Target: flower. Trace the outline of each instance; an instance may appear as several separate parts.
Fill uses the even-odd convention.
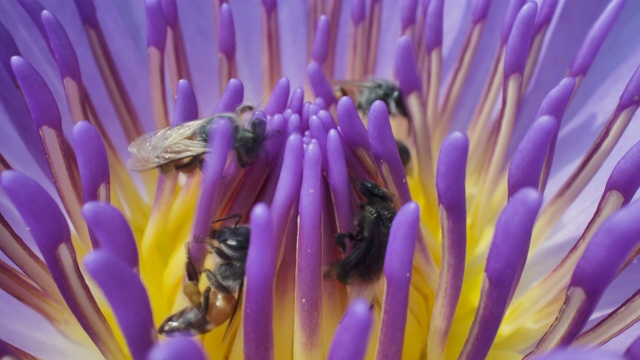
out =
[[[20,357],[195,358],[213,357],[302,357],[359,358],[367,354],[381,358],[483,358],[537,356],[548,358],[615,356],[639,357],[631,328],[637,321],[638,286],[630,286],[639,237],[638,202],[631,202],[638,187],[639,146],[634,131],[626,131],[640,103],[640,51],[633,39],[639,3],[616,0],[585,6],[581,1],[509,1],[508,6],[477,0],[470,7],[440,0],[405,0],[398,12],[394,2],[263,1],[259,4],[179,3],[173,0],[110,3],[76,0],[74,6],[51,1],[3,1],[0,51],[3,68],[1,152],[2,226],[0,286],[4,289],[0,350]],[[159,337],[156,328],[165,318],[202,299],[183,277],[211,267],[211,221],[236,214],[251,228],[241,303],[231,320],[197,340]],[[196,169],[201,153],[181,164],[184,174],[173,169],[136,173],[126,169],[126,146],[142,134],[169,126],[197,125],[200,145],[208,138],[209,148],[201,171]],[[397,80],[408,119],[393,110],[398,102],[337,98],[331,79],[367,80],[372,76]],[[325,271],[375,240],[385,257],[375,281],[342,284]],[[267,119],[266,135],[240,147],[235,122],[220,117],[203,123],[190,120],[233,111],[246,100],[260,108],[251,119]],[[412,160],[405,175],[394,136],[410,147]],[[392,196],[369,194],[362,188],[367,180]]]

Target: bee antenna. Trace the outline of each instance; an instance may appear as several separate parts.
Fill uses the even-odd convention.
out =
[[[231,219],[236,219],[234,226],[235,228],[240,223],[242,216],[241,214],[235,214],[214,220],[211,224],[219,223],[220,222]]]

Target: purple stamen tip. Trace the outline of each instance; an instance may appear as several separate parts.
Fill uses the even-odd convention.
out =
[[[606,38],[623,8],[626,0],[612,0],[590,30],[575,57],[569,72],[570,76],[577,77],[584,76],[589,69]]]
[[[640,358],[640,337],[638,337],[627,349],[623,355],[627,358],[625,359],[635,360],[639,360]]]
[[[491,4],[491,0],[476,0],[474,3],[472,13],[472,24],[477,24],[485,20],[487,16]]]
[[[512,75],[517,73],[522,74],[528,57],[537,11],[537,3],[533,2],[529,2],[522,7],[515,20],[513,27],[506,44],[504,64],[504,76],[506,80]]]
[[[418,0],[404,0],[402,4],[401,11],[401,20],[402,32],[406,31],[410,27],[414,25],[416,21],[417,8],[418,4]]]
[[[525,0],[511,0],[509,4],[506,12],[502,30],[501,35],[501,39],[502,45],[506,43],[512,30],[515,20],[519,12],[525,3]]]
[[[628,204],[633,197],[640,186],[640,176],[638,176],[638,169],[640,169],[640,142],[638,142],[621,158],[614,168],[609,178],[605,187],[605,193],[612,191],[617,191],[623,196],[624,200],[623,205]]]
[[[119,210],[113,206],[109,204],[94,201],[84,205],[82,209],[82,214],[87,224],[92,235],[96,237],[99,249],[109,252],[120,260],[131,269],[136,271],[138,267],[138,251],[134,236],[128,222]]]
[[[538,34],[541,30],[549,24],[553,16],[558,4],[558,0],[546,0],[541,3],[535,25],[534,34]]]
[[[406,99],[412,92],[420,92],[422,88],[421,76],[419,75],[415,52],[412,37],[404,36],[398,40],[395,61],[395,72],[399,82],[399,85]]]
[[[177,359],[206,360],[207,358],[200,344],[192,338],[182,337],[175,337],[173,338],[169,338],[162,342],[156,344],[148,354],[148,360],[172,360]]]
[[[107,153],[99,133],[95,127],[86,121],[82,121],[74,126],[72,136],[74,149],[76,153],[83,193],[83,199],[85,203],[91,201],[108,199],[109,194],[110,174],[109,169]]]
[[[343,97],[338,101],[337,108],[337,114],[339,125],[341,135],[350,145],[363,148],[368,147],[367,136],[367,132],[361,120],[355,105],[350,97]]]
[[[147,47],[153,47],[157,49],[162,53],[164,52],[167,36],[167,24],[165,20],[163,9],[160,0],[145,0],[145,5],[147,24]]]
[[[377,358],[382,359],[398,359],[402,357],[407,311],[414,253],[419,223],[420,210],[417,204],[413,202],[408,202],[397,212],[391,228],[384,266],[384,273],[387,283],[382,311]]]
[[[485,271],[486,278],[480,301],[481,306],[477,309],[470,333],[475,335],[468,338],[463,348],[461,358],[474,359],[485,358],[494,340],[503,317],[519,281],[527,257],[533,226],[542,202],[542,198],[538,192],[531,188],[526,188],[517,192],[507,204],[498,218],[492,243],[488,254]]]
[[[294,133],[300,134],[301,132],[302,126],[302,122],[299,115],[294,113],[288,120],[287,125],[287,134],[290,135]]]
[[[567,106],[572,96],[576,83],[575,79],[571,77],[566,77],[545,96],[537,113],[536,118],[546,115],[552,116],[560,121],[562,119]]]
[[[319,19],[317,24],[312,50],[311,57],[316,63],[323,64],[326,60],[328,56],[330,31],[330,26],[328,17],[326,15],[322,15]]]
[[[223,3],[220,9],[220,22],[219,51],[223,54],[228,57],[234,56],[236,49],[236,38],[234,20],[232,12],[230,7],[227,3]]]
[[[99,26],[96,14],[95,4],[94,6],[93,0],[74,0],[75,4],[83,23],[87,24],[94,28]]]
[[[558,120],[550,116],[544,116],[536,120],[532,125],[519,145],[510,164],[508,174],[508,193],[510,198],[519,190],[526,187],[539,188],[542,171],[544,163],[559,125]]]
[[[277,9],[277,0],[262,0],[261,2],[264,7],[266,11],[267,15],[270,15],[273,11]]]
[[[323,72],[319,64],[314,61],[308,65],[307,70],[307,74],[312,88],[316,96],[323,98],[327,105],[329,106],[336,102],[336,99],[333,90],[333,88]]]
[[[424,37],[425,41],[425,49],[427,53],[431,53],[433,50],[442,46],[443,36],[443,20],[444,0],[430,0],[427,12],[427,17],[425,21]]]
[[[11,56],[20,55],[20,52],[13,38],[10,33],[5,26],[0,23],[0,61],[14,83],[16,82],[15,76],[11,69],[10,60]]]
[[[447,214],[454,215],[450,211],[462,212],[462,216],[466,217],[465,183],[467,158],[469,143],[467,136],[463,133],[459,132],[454,132],[446,137],[442,145],[438,159],[436,178],[436,187],[439,203],[446,209]]]
[[[366,301],[362,299],[355,299],[349,306],[335,331],[328,358],[331,360],[340,360],[363,359],[366,353],[373,322],[373,313],[371,309],[371,305]]]
[[[178,24],[178,13],[176,0],[161,0],[161,6],[163,11],[164,17],[168,26],[173,29],[176,29]]]
[[[280,114],[286,109],[287,103],[289,97],[290,89],[290,85],[289,81],[286,77],[282,77],[276,84],[272,92],[272,94],[267,104],[264,109],[264,112],[268,115]]]
[[[330,112],[326,110],[323,110],[319,111],[317,116],[320,118],[326,131],[328,131],[336,128],[336,124]]]
[[[244,89],[243,85],[241,81],[237,79],[230,79],[223,93],[214,109],[213,114],[228,112],[232,112],[242,103],[244,96]]]
[[[292,94],[288,105],[288,109],[290,109],[295,113],[299,115],[301,115],[303,103],[304,103],[304,90],[299,87],[294,90]]]
[[[68,77],[77,83],[79,83],[81,78],[78,60],[72,44],[64,29],[58,20],[49,12],[45,10],[41,14],[41,19],[47,34],[48,40],[55,57],[57,65],[63,79]]]
[[[96,250],[85,257],[84,264],[87,271],[102,290],[115,314],[128,346],[130,352],[133,359],[145,359],[148,352],[157,341],[149,299],[145,288],[137,274],[125,263],[108,251]]]
[[[357,26],[365,19],[366,11],[366,7],[365,0],[354,0],[351,5],[350,14],[353,26]]]
[[[15,75],[29,109],[32,118],[37,128],[46,126],[62,133],[60,112],[54,97],[46,83],[42,77],[29,62],[19,56],[15,56],[11,58],[11,66]]]
[[[251,237],[246,266],[246,285],[244,313],[244,354],[247,359],[273,358],[273,305],[276,265],[278,256],[278,246],[273,235],[271,215],[267,205],[262,203],[255,205],[250,214]]]
[[[606,219],[594,235],[577,264],[570,283],[570,287],[579,287],[583,289],[590,303],[595,306],[603,292],[613,279],[640,239],[640,201],[636,201],[622,208]],[[586,323],[590,311],[584,319]]]
[[[177,125],[188,121],[198,119],[198,106],[195,94],[188,80],[182,79],[178,83],[177,88],[176,103],[174,111],[174,116],[172,120],[172,125]]]
[[[617,112],[621,112],[627,109],[627,108],[640,105],[640,66],[638,66],[627,84],[623,92],[620,97],[619,103],[617,107]]]

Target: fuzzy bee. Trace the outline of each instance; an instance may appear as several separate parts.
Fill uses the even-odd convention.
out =
[[[167,318],[159,327],[158,333],[166,335],[179,334],[187,334],[194,335],[203,334],[221,325],[229,319],[233,320],[237,310],[239,301],[242,296],[246,260],[250,236],[250,227],[242,225],[239,226],[240,216],[236,215],[214,221],[218,222],[234,218],[238,219],[233,227],[224,227],[219,230],[212,230],[211,240],[206,243],[210,248],[214,261],[214,270],[203,269],[208,285],[203,293],[198,287],[199,275],[192,263],[188,260],[186,266],[187,282],[183,289],[191,304],[191,305]]]
[[[364,181],[359,184],[359,192],[366,200],[360,204],[360,211],[355,220],[356,233],[340,233],[336,235],[335,242],[345,257],[332,266],[324,275],[334,278],[346,285],[367,285],[377,282],[382,272],[391,224],[397,212],[392,204],[392,197],[388,192],[378,185],[370,181]]]
[[[208,142],[209,127],[216,118],[224,118],[230,120],[234,123],[234,147],[240,167],[250,166],[257,158],[267,137],[266,131],[267,125],[266,119],[259,117],[251,118],[249,130],[242,125],[235,114],[219,114],[210,117],[191,121],[179,125],[163,128],[144,135],[136,139],[129,145],[128,150],[132,155],[127,164],[132,171],[143,171],[157,168],[164,171],[172,169],[182,172],[189,172],[201,166],[203,156],[209,151]],[[248,109],[244,107],[240,111],[244,112]]]

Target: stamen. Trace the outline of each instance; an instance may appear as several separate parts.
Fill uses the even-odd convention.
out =
[[[266,204],[257,204],[253,209],[250,216],[251,236],[246,266],[245,300],[243,322],[244,356],[248,359],[274,359],[274,354],[273,314],[274,304],[274,294],[276,267],[278,258],[277,243],[272,230],[272,220],[269,209]]]
[[[287,129],[287,135],[291,135],[295,133],[297,134],[301,134],[302,128],[302,122],[299,115],[297,114],[293,114],[288,120],[287,124],[288,128]]]
[[[338,103],[337,108],[337,114],[341,138],[346,146],[343,147],[348,166],[352,175],[358,179],[370,179],[374,181],[378,181],[379,174],[375,170],[375,165],[372,158],[371,158],[367,132],[355,106],[350,97],[342,97]]]
[[[45,263],[35,253],[18,235],[9,224],[3,216],[0,216],[0,238],[4,239],[0,244],[0,250],[41,289],[57,304],[65,304],[61,296],[59,291],[49,273]]]
[[[488,253],[480,300],[469,334],[459,357],[461,359],[477,359],[486,357],[495,338],[506,310],[511,300],[522,273],[527,258],[533,225],[541,205],[542,197],[538,192],[530,188],[526,188],[517,192],[506,205],[499,217],[496,224],[494,236]]]
[[[138,251],[134,236],[126,219],[118,209],[108,204],[93,201],[84,205],[82,209],[82,213],[89,227],[91,232],[95,237],[97,244],[93,244],[95,249],[99,249],[103,252],[108,252],[117,258],[135,272],[137,272],[139,264],[138,259]]]
[[[31,354],[15,346],[0,339],[0,355],[4,358],[14,359],[33,360],[37,360],[38,358]]]
[[[90,248],[90,242],[86,226],[82,220],[80,214],[81,200],[79,175],[73,151],[67,142],[63,134],[59,109],[52,94],[41,75],[23,58],[16,56],[11,58],[11,64],[23,94],[24,98],[28,105],[31,117],[38,130],[43,147],[45,151],[58,193],[84,248]]]
[[[413,45],[418,55],[416,59],[419,68],[423,68],[424,62],[424,56],[426,53],[424,49],[425,22],[430,0],[421,0],[418,7],[416,23],[413,36],[414,41]]]
[[[80,121],[73,129],[73,143],[77,156],[78,168],[82,187],[83,201],[86,203],[92,201],[110,202],[110,179],[108,159],[106,150],[97,129],[85,121]]]
[[[96,10],[92,0],[74,0],[84,26],[85,31],[94,57],[110,98],[113,104],[115,111],[129,142],[131,142],[143,133],[141,124],[137,114],[120,73],[117,68],[115,61],[109,48],[104,34],[96,16]]]
[[[439,116],[438,134],[436,138],[440,139],[448,132],[452,118],[471,67],[472,61],[475,55],[485,23],[490,4],[490,0],[476,0],[473,7],[471,27],[466,34],[461,53],[457,61],[453,71],[453,77],[445,93],[444,100]]]
[[[578,166],[550,201],[546,204],[536,225],[531,249],[535,250],[561,216],[584,188],[593,175],[602,165],[623,133],[640,104],[640,66],[635,71],[622,94],[614,112],[607,121],[594,143],[585,155]]]
[[[327,157],[327,131],[324,126],[321,120],[318,116],[315,115],[310,117],[309,127],[311,134],[312,138],[317,141],[320,148],[321,154],[323,154],[322,159],[322,170],[327,171],[329,159],[328,161]]]
[[[382,313],[380,321],[380,328],[376,353],[376,359],[400,359],[402,355],[409,298],[409,291],[411,282],[414,251],[420,222],[420,209],[416,203],[408,202],[397,212],[391,227],[384,265],[384,274],[386,281],[385,293],[383,299]]]
[[[19,0],[18,2],[25,11],[33,21],[36,25],[42,37],[46,40],[46,31],[43,24],[39,21],[41,13],[45,10],[38,0]]]
[[[635,202],[619,210],[609,217],[596,232],[577,264],[567,291],[566,299],[554,323],[529,355],[547,351],[552,348],[569,344],[579,333],[583,329],[601,297],[605,289],[611,282],[633,250],[637,247],[640,236],[640,223],[637,218],[640,211],[640,202]]]
[[[589,69],[611,29],[622,10],[626,0],[612,0],[607,7],[593,25],[582,44],[574,59],[569,72],[569,76],[576,78],[577,83],[580,84],[584,76]]]
[[[29,178],[15,171],[8,171],[0,174],[0,184],[18,210],[36,243],[59,290],[69,308],[87,334],[106,358],[121,358],[125,356],[105,318],[95,301],[87,285],[76,261],[76,255],[72,244],[68,226],[65,218],[55,202],[42,187]]]
[[[286,108],[289,95],[290,91],[290,86],[289,81],[286,77],[282,77],[277,83],[274,88],[271,92],[271,96],[268,102],[264,107],[264,111],[266,115],[270,115],[281,114]]]
[[[555,117],[548,116],[544,116],[537,119],[532,125],[519,145],[510,163],[508,173],[508,197],[510,198],[518,191],[523,188],[528,187],[534,188],[543,191],[540,187],[541,183],[541,177],[545,160],[549,158],[549,154],[554,138],[558,131],[558,122]]]
[[[227,112],[233,112],[240,104],[241,106],[244,96],[244,89],[243,84],[240,80],[236,79],[231,79],[227,84],[225,90],[222,94],[212,113],[213,114],[217,114]]]
[[[337,130],[331,129],[328,134],[327,139],[327,157],[332,160],[328,162],[327,176],[334,206],[334,211],[336,215],[337,231],[341,233],[349,232],[354,230],[353,220],[354,218],[353,208],[351,204],[350,197],[349,177],[341,140],[340,136]]]
[[[261,23],[262,27],[262,57],[263,97],[266,97],[269,92],[281,75],[282,70],[280,66],[281,62],[280,55],[278,17],[277,4],[277,0],[261,0],[262,7],[262,19]]]
[[[288,137],[286,144],[283,163],[278,183],[271,206],[271,211],[273,222],[273,232],[276,239],[282,243],[278,246],[280,257],[278,262],[282,261],[283,241],[287,224],[292,210],[298,199],[299,194],[293,189],[298,189],[302,180],[302,164],[303,154],[302,139],[300,135],[294,133]]]
[[[322,216],[318,216],[323,213],[322,157],[320,147],[316,141],[312,141],[307,148],[304,155],[302,184],[300,188],[299,221],[299,226],[295,280],[296,285],[293,350],[294,357],[309,357],[312,353],[321,356],[322,352],[322,245],[321,236]]]
[[[426,16],[425,37],[426,66],[423,67],[423,80],[426,103],[426,118],[430,129],[434,129],[432,133],[437,133],[436,128],[440,127],[437,117],[438,113],[438,100],[440,91],[442,58],[443,20],[444,0],[430,0]],[[434,150],[438,148],[440,144],[439,138],[432,137],[433,141],[431,145]]]
[[[465,191],[466,167],[468,151],[468,140],[465,134],[454,132],[444,140],[439,154],[436,177],[436,188],[438,196],[442,234],[442,264],[440,270],[440,276],[428,334],[427,357],[435,359],[442,359],[445,355],[451,325],[461,292],[464,274],[466,253],[466,206]]]
[[[192,232],[192,240],[197,240],[189,242],[189,258],[198,271],[201,269],[207,254],[207,248],[197,239],[206,239],[209,234],[211,220],[214,214],[214,207],[216,198],[220,196],[220,189],[219,185],[222,179],[222,175],[227,159],[227,155],[232,148],[233,140],[233,125],[227,120],[222,118],[213,121],[210,126],[208,135],[210,150],[208,158],[203,167],[203,182],[199,199]]]
[[[329,50],[329,46],[330,26],[328,17],[326,15],[322,15],[318,20],[314,38],[313,43],[311,54],[311,59],[317,63],[323,66],[327,59]]]
[[[320,111],[319,111],[317,116],[319,117],[323,125],[325,130],[328,131],[332,129],[337,129],[336,123],[332,116],[330,112],[326,110],[322,110]],[[316,100],[320,100],[322,99],[318,99]]]
[[[105,250],[96,250],[85,257],[84,264],[87,271],[102,290],[115,314],[120,328],[126,340],[131,356],[135,359],[146,359],[148,352],[157,341],[148,295],[143,284],[138,276],[132,269],[113,253]]]
[[[198,108],[195,94],[188,80],[182,79],[178,82],[177,91],[176,102],[174,111],[174,115],[172,120],[171,125],[178,125],[188,121],[194,120],[198,118]]]
[[[401,30],[403,35],[410,36],[414,36],[414,27],[416,23],[417,14],[418,6],[418,0],[403,0],[401,8]]]
[[[180,79],[190,80],[191,78],[188,66],[185,47],[179,20],[177,5],[176,0],[161,0],[162,9],[167,26],[167,37],[165,57],[173,98],[177,93],[178,83]],[[219,82],[222,84],[226,83],[229,79]]]
[[[528,87],[532,75],[538,60],[539,56],[548,26],[553,16],[557,6],[558,0],[545,0],[541,2],[538,15],[535,22],[533,39],[531,45],[530,51],[526,63],[523,81],[522,92],[524,94]]]
[[[169,338],[162,342],[156,343],[149,353],[147,358],[150,360],[164,360],[181,358],[195,360],[205,360],[208,358],[205,354],[200,343],[191,338],[185,337],[172,337],[174,338]]]
[[[624,354],[625,358],[635,360],[640,359],[640,339],[637,339],[629,346]]]
[[[301,115],[302,127],[302,129],[308,129],[309,114],[311,103],[307,101],[303,104]]]
[[[316,96],[323,99],[328,106],[330,106],[336,102],[336,98],[334,94],[333,88],[331,84],[327,79],[324,74],[319,64],[315,62],[311,62],[307,67],[307,75],[309,79],[310,84]]]
[[[150,90],[152,109],[154,119],[155,127],[159,129],[169,125],[166,101],[166,85],[164,67],[164,55],[167,38],[167,26],[160,0],[145,0],[145,6],[147,22],[147,55],[149,68]]]
[[[221,5],[220,12],[219,49],[219,70],[220,92],[223,92],[223,84],[227,83],[229,80],[238,77],[236,59],[236,38],[234,21],[232,11],[228,4]]]
[[[378,50],[380,26],[381,8],[381,0],[370,0],[369,16],[367,18],[367,26],[366,35],[368,39],[366,59],[366,70],[365,74],[368,75],[375,73],[376,62],[378,58]]]
[[[300,115],[302,111],[302,107],[304,102],[304,91],[303,89],[298,87],[294,90],[292,94],[288,105],[287,108],[292,110],[293,112],[294,113]]]
[[[373,314],[369,303],[362,299],[355,299],[349,306],[346,311],[335,332],[328,357],[331,360],[341,360],[364,359],[367,350],[373,323]]]
[[[351,24],[349,28],[349,37],[347,49],[349,49],[347,56],[347,60],[346,79],[361,79],[365,78],[366,64],[366,48],[368,44],[366,36],[366,30],[364,21],[366,14],[366,5],[364,0],[355,0],[351,3],[350,14]]]

